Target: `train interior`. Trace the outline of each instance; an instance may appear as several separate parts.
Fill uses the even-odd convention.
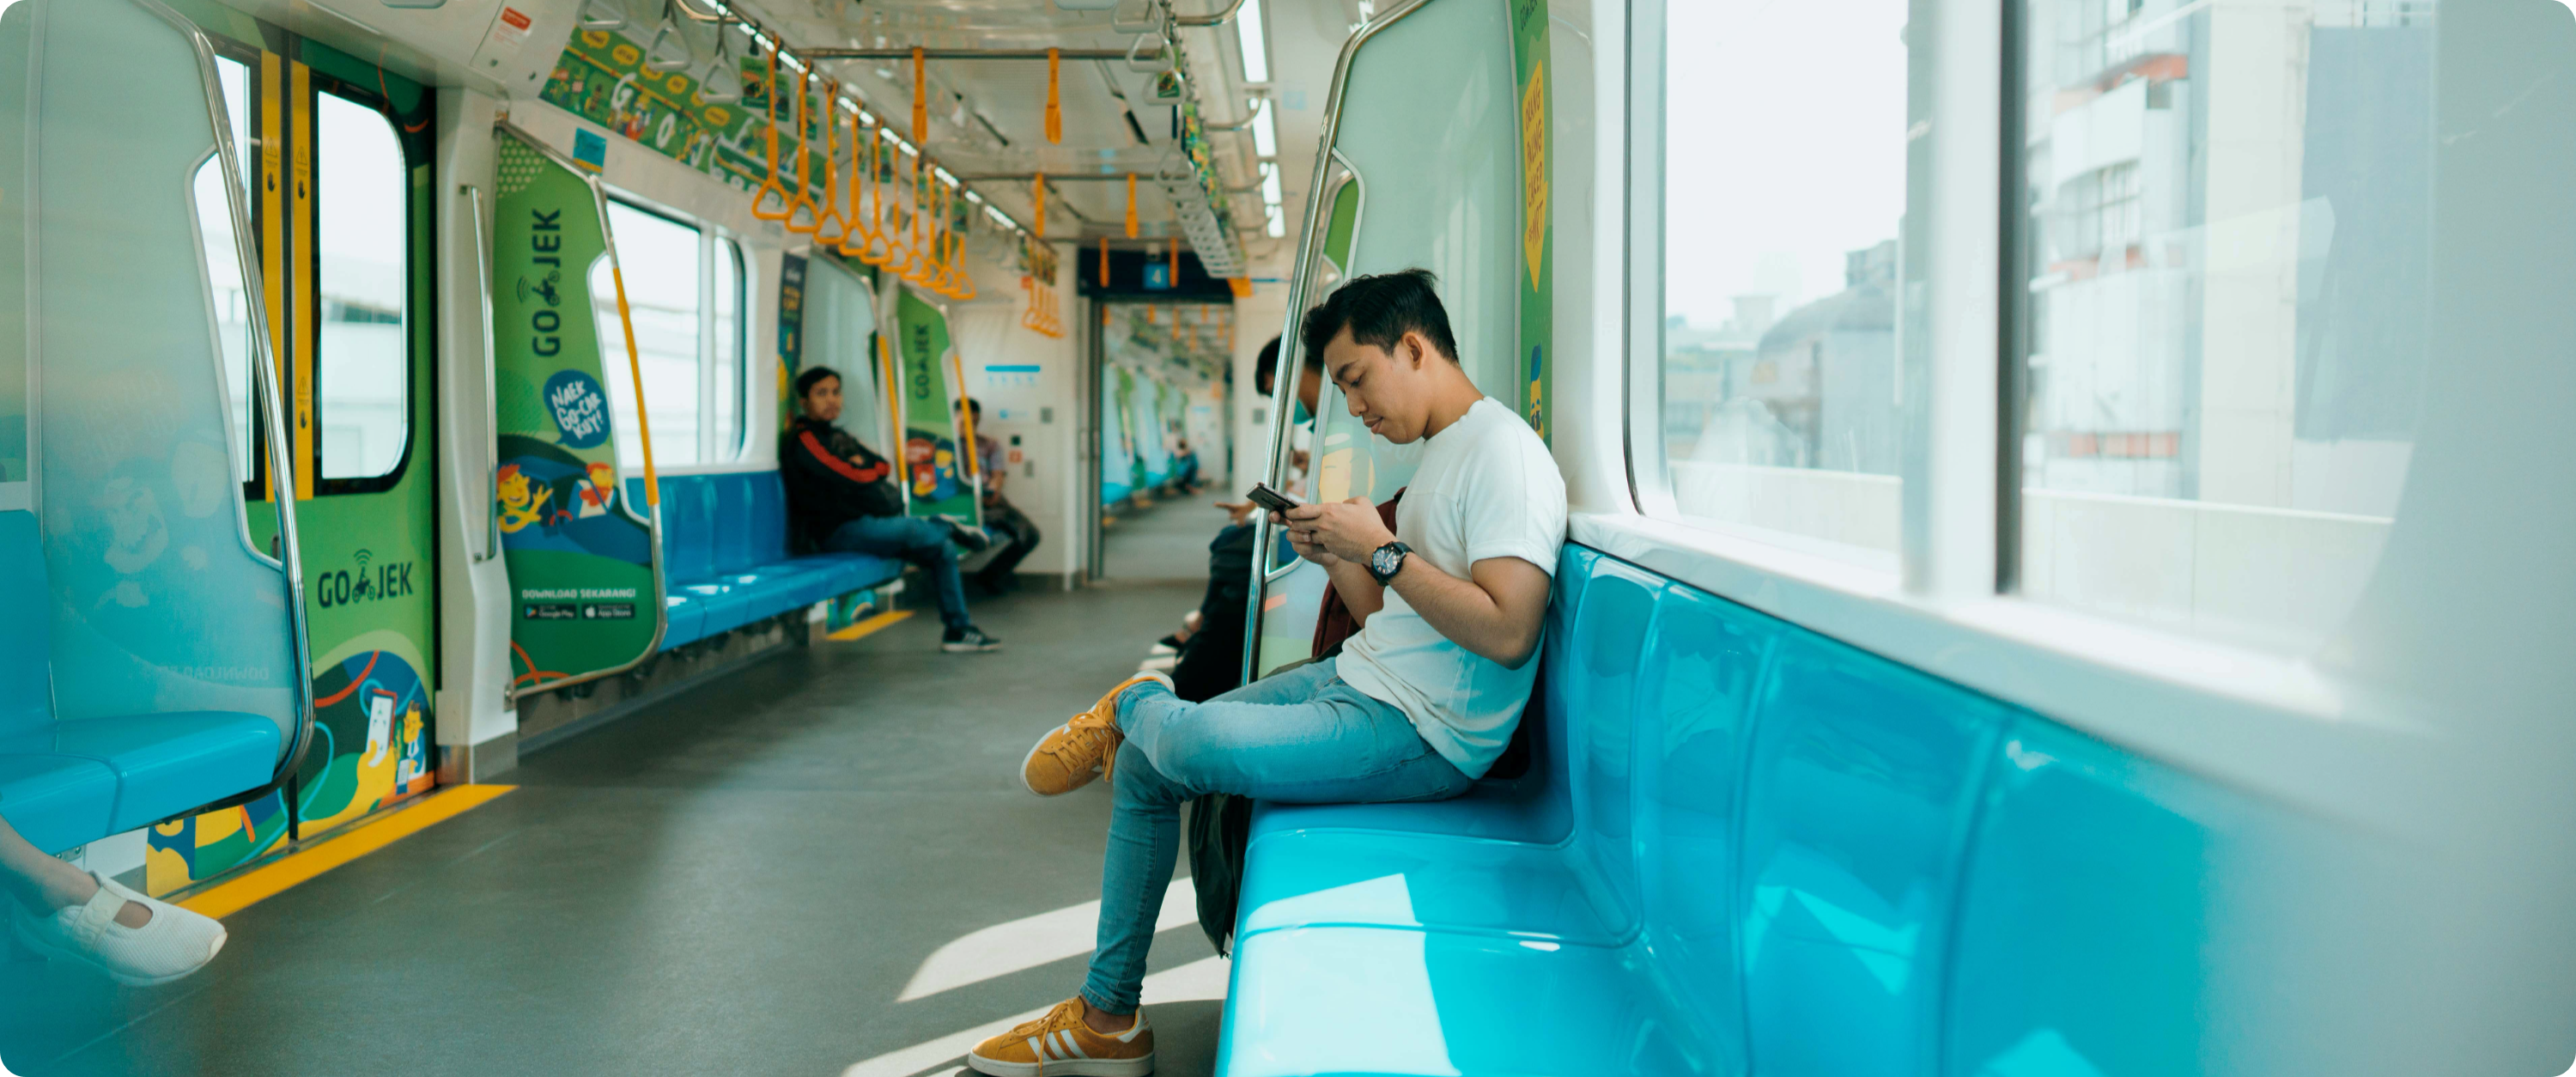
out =
[[[4,1075],[570,1074],[1771,1075],[2560,1074],[2576,1057],[2575,785],[2573,305],[2559,295],[2576,206],[2576,3],[2515,0],[0,0],[0,285],[0,1040]],[[1390,438],[1299,326],[1343,286],[1428,269],[1459,374],[1545,449],[1568,512],[1509,740],[1449,797],[1411,802],[1198,801],[1143,962],[1152,1054],[1118,1069],[1045,1020],[1107,949],[1115,791],[1031,798],[1029,744],[1140,673],[1226,690],[1298,673],[1366,628],[1341,576],[1245,493],[1392,507],[1438,444]],[[215,942],[166,975],[97,954],[187,929]],[[887,492],[864,521],[815,520],[822,473]],[[969,1055],[1032,1028],[1033,1069]]]

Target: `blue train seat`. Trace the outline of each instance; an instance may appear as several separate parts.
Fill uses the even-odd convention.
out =
[[[37,520],[29,511],[0,511],[0,608],[17,612],[0,620],[0,814],[35,846],[53,853],[147,824],[267,783],[282,752],[278,727],[271,719],[254,714],[206,710],[60,720],[54,712],[51,679],[50,599]]]
[[[1581,547],[1568,545],[1560,563],[1531,722],[1529,771],[1437,805],[1258,806],[1238,910],[1236,959],[1218,1072],[1233,1077],[1342,1073],[1415,1074],[1836,1072],[1878,1074],[2160,1072],[2189,1068],[2203,894],[2159,877],[2197,878],[2214,844],[2244,845],[2268,825],[2258,805],[1980,695]],[[2161,1039],[2129,1034],[2142,1021],[2175,1034]],[[2099,841],[2121,842],[2116,871]]]
[[[668,650],[834,597],[892,581],[901,574],[902,562],[865,554],[823,553],[791,557],[788,550],[785,494],[777,471],[660,476],[667,625],[662,646]],[[639,506],[645,496],[640,478],[628,480],[628,496]]]

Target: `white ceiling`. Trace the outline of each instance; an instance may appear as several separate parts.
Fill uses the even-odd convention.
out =
[[[1062,142],[1049,145],[1042,134],[1047,69],[1044,60],[933,60],[929,62],[930,152],[952,172],[967,176],[1082,175],[1187,174],[1173,133],[1170,103],[1151,100],[1151,76],[1129,71],[1121,61],[1065,60],[1061,65]],[[784,34],[792,51],[813,48],[1126,49],[1135,37],[1112,30],[1110,12],[1063,10],[1050,0],[737,0],[735,8]],[[1296,242],[1333,65],[1357,15],[1354,0],[1263,0],[1272,80],[1265,93],[1274,102],[1287,236],[1271,240],[1262,231],[1262,198],[1257,189],[1230,194],[1233,215],[1256,275],[1278,275]],[[1262,88],[1244,86],[1235,24],[1179,31],[1203,118],[1214,125],[1240,120]],[[1125,184],[1066,179],[1052,183],[1046,230],[1050,239],[1124,239]],[[819,70],[848,83],[869,106],[907,126],[913,93],[909,59],[823,61]],[[1229,188],[1254,187],[1261,181],[1250,128],[1214,135],[1221,171]],[[1172,206],[1149,182],[1139,182],[1140,236],[1149,243],[1178,233]],[[978,181],[973,187],[1024,225],[1033,221],[1030,185],[1025,180]],[[1222,11],[1229,0],[1171,0],[1182,17]],[[640,23],[659,19],[660,0],[626,0]],[[1143,0],[1126,0],[1127,15],[1141,18]]]

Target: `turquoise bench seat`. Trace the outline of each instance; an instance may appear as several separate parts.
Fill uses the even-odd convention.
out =
[[[777,471],[662,475],[662,531],[667,623],[662,646],[668,650],[848,593],[881,585],[900,577],[903,562],[857,553],[788,554],[786,500]],[[636,505],[644,503],[641,479],[628,480],[628,495]]]
[[[256,714],[203,710],[59,720],[52,710],[50,620],[44,557],[36,520],[28,511],[0,513],[0,609],[10,613],[0,619],[0,816],[38,848],[52,853],[149,824],[258,787],[270,781],[284,749],[276,722]]]
[[[2007,705],[1577,545],[1560,560],[1537,693],[1524,717],[1529,770],[1438,805],[1257,806],[1238,910],[1235,961],[1217,1072],[1232,1077],[1344,1074],[1837,1074],[2047,1077],[2192,1071],[2206,1024],[2204,959],[2216,916],[2204,884],[2224,858],[2261,863],[2277,848],[2317,846],[2313,821],[2113,747]]]

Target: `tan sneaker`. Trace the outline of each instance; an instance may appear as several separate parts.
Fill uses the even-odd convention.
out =
[[[1058,796],[1089,784],[1095,776],[1107,775],[1114,766],[1115,755],[1123,739],[1116,724],[1117,699],[1130,688],[1149,681],[1172,687],[1170,677],[1158,672],[1142,672],[1121,682],[1091,707],[1042,737],[1024,759],[1021,774],[1025,788],[1040,796]]]
[[[1098,1077],[1143,1077],[1154,1070],[1154,1035],[1141,1011],[1130,1029],[1111,1037],[1092,1030],[1084,1019],[1088,1005],[1078,997],[1057,1005],[1044,1016],[982,1042],[966,1056],[969,1068],[994,1077],[1039,1077],[1040,1073]]]

